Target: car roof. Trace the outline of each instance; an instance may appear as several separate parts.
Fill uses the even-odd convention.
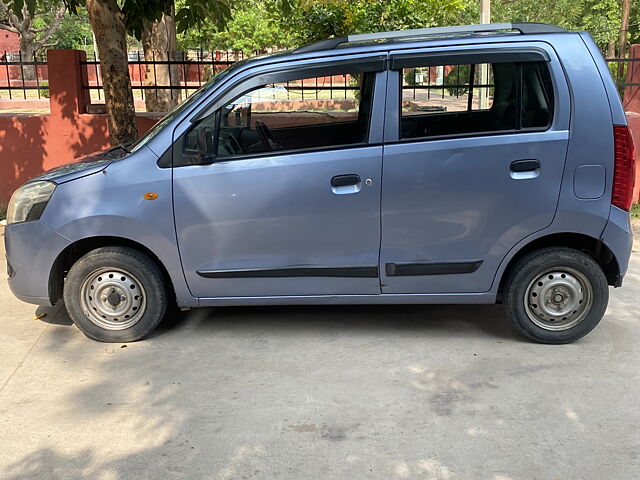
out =
[[[327,39],[302,46],[291,52],[298,53],[337,49],[357,45],[363,45],[379,43],[397,43],[411,41],[423,41],[462,38],[466,38],[471,36],[504,35],[527,35],[553,33],[568,33],[568,31],[554,25],[539,23],[497,23],[493,24],[469,25],[439,27],[350,35]]]
[[[455,44],[459,45],[477,43],[480,39],[484,44],[503,41],[518,41],[535,40],[555,34],[577,34],[554,25],[539,23],[496,23],[494,24],[453,26],[352,35],[322,40],[295,49],[281,51],[249,58],[236,62],[231,66],[231,70],[290,61],[326,57],[334,58],[341,55],[371,53],[411,48],[418,48],[426,44],[436,46]]]

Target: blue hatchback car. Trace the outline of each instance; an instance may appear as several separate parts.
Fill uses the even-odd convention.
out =
[[[542,24],[494,24],[359,35],[330,39],[286,52],[239,62],[220,74],[176,108],[133,145],[116,147],[48,172],[18,188],[11,199],[5,236],[10,287],[18,299],[47,306],[63,299],[72,321],[91,339],[110,342],[135,341],[152,332],[172,303],[183,309],[221,305],[503,303],[516,328],[528,338],[545,343],[567,343],[584,336],[598,324],[608,304],[608,286],[621,287],[632,247],[629,216],[634,178],[634,151],[623,108],[606,64],[590,36]]]

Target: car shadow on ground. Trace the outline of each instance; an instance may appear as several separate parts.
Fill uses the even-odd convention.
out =
[[[513,340],[520,340],[507,318],[501,305],[344,305],[340,306],[283,306],[221,307],[203,308],[181,311],[174,307],[168,313],[151,337],[165,336],[177,331],[187,330],[198,335],[212,335],[221,330],[237,332],[259,330],[276,334],[280,332],[312,333],[348,332],[352,334],[378,332],[412,332],[418,334],[444,336],[448,334],[469,337],[482,336]],[[73,324],[66,311],[62,301],[54,307],[38,307],[35,314],[39,320],[48,324],[71,327]]]
[[[73,324],[66,311],[63,301],[61,299],[54,307],[42,306],[38,306],[34,313],[34,317],[44,323],[55,325],[61,325],[72,326]]]

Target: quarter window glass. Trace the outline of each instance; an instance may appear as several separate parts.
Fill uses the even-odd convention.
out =
[[[272,152],[334,147],[366,143],[367,139],[375,73],[346,73],[339,75],[308,78],[264,85],[246,92],[236,98],[221,109],[217,137],[217,157],[229,157]],[[204,119],[203,124],[213,124],[213,119]],[[196,138],[188,139],[186,143],[194,143]]]
[[[551,84],[546,64],[534,63],[467,64],[430,66],[406,68],[402,70],[402,96],[401,139],[494,132],[511,132],[526,128],[545,128],[550,124],[552,113]]]
[[[551,81],[549,71],[544,63],[523,63],[522,68],[523,89],[522,108],[522,126],[525,128],[534,128],[545,127],[551,123],[553,104]]]

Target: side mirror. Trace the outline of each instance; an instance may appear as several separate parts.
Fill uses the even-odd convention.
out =
[[[208,158],[212,157],[215,153],[214,148],[214,130],[211,126],[203,125],[197,128],[197,150],[200,156],[204,158]]]

